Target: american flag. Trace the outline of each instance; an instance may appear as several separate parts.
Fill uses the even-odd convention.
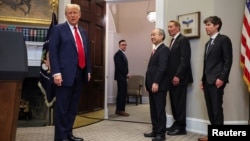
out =
[[[240,64],[243,69],[243,78],[248,87],[248,91],[250,92],[250,0],[246,0],[244,13],[243,22],[242,30],[241,47],[241,53]]]
[[[53,87],[54,87],[53,81],[51,80],[51,76],[49,62],[49,56],[48,58],[49,52],[49,40],[50,32],[53,26],[57,24],[58,24],[57,17],[56,19],[56,15],[53,11],[52,16],[52,20],[49,28],[47,34],[46,38],[43,45],[41,60],[40,73],[40,78],[38,84],[38,86],[43,94],[44,94],[45,104],[49,107],[53,106],[54,102],[56,101],[54,89]]]

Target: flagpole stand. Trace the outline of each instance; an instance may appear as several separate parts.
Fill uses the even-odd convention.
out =
[[[48,108],[49,112],[48,110],[49,117],[48,115],[49,119],[49,125],[52,125],[51,118],[51,107]]]
[[[53,106],[49,107],[49,112],[48,110],[49,114],[49,125],[54,125],[54,103]]]

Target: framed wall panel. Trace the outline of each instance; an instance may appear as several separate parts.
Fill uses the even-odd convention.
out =
[[[181,33],[185,36],[189,38],[199,38],[200,36],[200,12],[193,12],[195,13],[191,13],[180,15],[178,17],[178,21],[180,22],[181,26]]]

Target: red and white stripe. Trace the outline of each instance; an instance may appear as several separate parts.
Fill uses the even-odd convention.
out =
[[[249,10],[250,6],[250,1],[248,0],[247,0],[245,6],[243,21],[242,31],[241,46],[241,53],[240,64],[243,69],[243,78],[246,83],[248,87],[248,91],[250,92],[250,15]]]

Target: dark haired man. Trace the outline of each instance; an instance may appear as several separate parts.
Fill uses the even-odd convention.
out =
[[[207,108],[208,115],[211,125],[224,125],[224,119],[223,106],[222,108],[223,101],[224,89],[226,85],[229,81],[228,80],[232,64],[233,55],[232,52],[232,44],[230,38],[225,35],[220,34],[219,32],[222,26],[222,22],[220,18],[216,16],[210,16],[204,20],[205,27],[206,33],[210,36],[210,40],[205,44],[204,61],[203,72],[201,83],[201,89],[204,90],[204,94]],[[199,138],[199,141],[208,141],[207,137]]]
[[[119,43],[119,50],[115,53],[114,57],[115,71],[115,75],[114,77],[117,82],[117,90],[116,105],[116,109],[115,114],[121,116],[129,116],[129,114],[125,112],[126,99],[127,95],[127,80],[130,76],[129,74],[128,63],[127,56],[126,58],[125,52],[127,48],[127,44],[125,40],[120,40]]]

